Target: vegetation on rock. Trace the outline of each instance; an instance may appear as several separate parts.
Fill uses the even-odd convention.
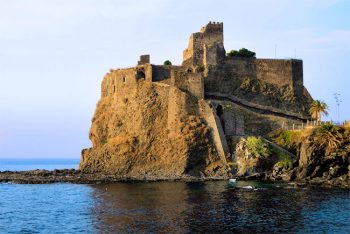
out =
[[[293,159],[288,155],[282,152],[278,149],[266,142],[263,138],[251,136],[252,137],[242,138],[240,140],[236,145],[235,158],[236,163],[235,165],[237,168],[237,176],[249,175],[260,172],[265,172],[272,171],[276,167],[283,169],[291,168]]]
[[[171,61],[169,60],[165,60],[163,64],[163,65],[168,66],[172,65]]]
[[[276,131],[269,134],[269,137],[273,139],[274,142],[286,149],[290,152],[294,154],[297,154],[298,149],[300,146],[301,140],[303,135],[302,132],[299,131],[283,130],[280,129]]]
[[[326,123],[312,129],[307,129],[299,131],[278,131],[270,135],[270,136],[275,142],[288,149],[294,149],[297,153],[298,161],[293,169],[289,173],[286,180],[293,180],[310,181],[316,183],[324,183],[345,186],[350,186],[350,126],[336,126],[330,123]]]
[[[330,123],[325,123],[318,129],[315,135],[316,142],[318,143],[320,147],[323,147],[327,149],[327,153],[331,152],[335,150],[339,147],[342,142],[343,135],[344,129],[334,125]]]
[[[332,152],[336,151],[341,146],[347,142],[346,138],[350,138],[350,126],[336,126],[331,123],[323,123],[322,125],[313,129],[305,129],[300,131],[282,130],[280,129],[268,135],[274,142],[290,151],[291,152],[296,154],[300,151],[301,144],[309,141],[313,143],[320,150],[322,149],[327,156]]]
[[[232,50],[227,53],[228,56],[231,57],[239,57],[250,58],[254,58],[256,57],[256,53],[245,48],[241,48],[241,49],[237,51],[238,50]]]
[[[270,153],[269,145],[259,137],[248,137],[247,140],[246,139],[248,149],[253,156],[257,158],[264,158],[269,156],[271,152]]]

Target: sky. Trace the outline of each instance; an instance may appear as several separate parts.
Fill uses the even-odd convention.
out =
[[[350,1],[346,0],[162,0],[130,0],[126,1],[110,0],[0,0],[0,158],[79,158],[82,148],[91,147],[88,134],[95,107],[100,95],[100,86],[103,76],[109,69],[135,66],[140,54],[151,54],[151,63],[160,64],[169,59],[174,64],[180,64],[182,60],[182,51],[186,48],[190,34],[197,31],[209,21],[224,22],[224,40],[226,50],[237,49],[244,47],[256,52],[258,58],[298,58],[303,60],[304,72],[304,84],[314,98],[325,101],[330,107],[329,116],[324,119],[339,121],[350,120],[350,16]],[[333,93],[340,93],[341,101],[338,115]]]

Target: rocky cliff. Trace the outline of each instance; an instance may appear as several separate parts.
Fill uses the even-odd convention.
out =
[[[199,100],[195,97],[173,86],[156,83],[151,83],[143,81],[135,85],[126,85],[115,93],[101,98],[97,105],[93,119],[89,137],[94,147],[82,150],[82,156],[79,170],[90,173],[100,173],[131,176],[180,176],[186,174],[198,176],[212,176],[225,175],[227,167],[225,158],[220,156],[214,142],[214,133],[208,124],[203,113],[207,105],[204,100]]]
[[[341,127],[330,124],[324,124],[319,127],[312,129],[308,129],[301,131],[279,131],[274,137],[275,141],[285,147],[297,154],[298,160],[294,163],[294,167],[288,171],[281,172],[281,178],[288,181],[293,181],[305,183],[342,186],[346,187],[350,187],[350,126],[343,126]]]

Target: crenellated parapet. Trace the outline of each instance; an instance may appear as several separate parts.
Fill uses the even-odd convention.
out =
[[[223,23],[221,22],[209,22],[209,23],[201,28],[200,32],[203,33],[214,33],[223,34]]]

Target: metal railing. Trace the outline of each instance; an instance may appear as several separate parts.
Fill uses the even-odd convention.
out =
[[[344,126],[348,124],[350,124],[350,121],[342,121],[344,122],[336,121],[338,122],[330,121],[307,121],[306,123],[296,124],[287,124],[283,123],[281,127],[282,130],[293,130],[291,131],[298,130],[302,130],[307,128],[311,128],[320,126],[324,124],[332,124],[338,126]]]

